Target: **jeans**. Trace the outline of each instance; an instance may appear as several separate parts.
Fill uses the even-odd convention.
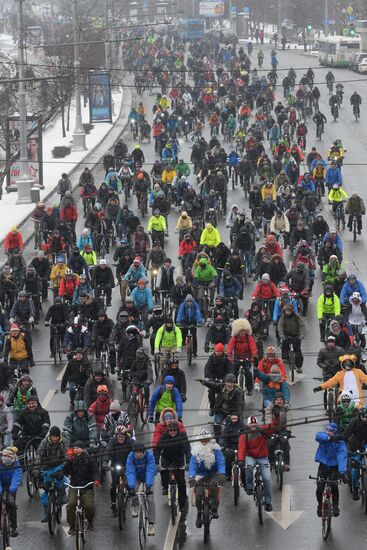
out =
[[[265,500],[265,504],[271,504],[272,500],[272,487],[270,467],[268,457],[261,458],[257,458],[246,456],[245,463],[246,467],[246,488],[252,490],[253,488],[253,468],[257,463],[261,466],[260,470],[264,486]]]
[[[154,493],[151,494],[146,496],[147,501],[148,515],[148,522],[153,525],[156,521],[155,503],[154,498]],[[135,507],[139,506],[139,499],[138,495],[135,495],[132,499],[132,506]],[[135,487],[136,493],[139,489],[139,488],[141,481],[138,480],[138,481]]]

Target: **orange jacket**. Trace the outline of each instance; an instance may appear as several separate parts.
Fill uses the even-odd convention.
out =
[[[24,248],[24,246],[21,233],[18,231],[15,235],[10,231],[6,236],[5,240],[4,241],[4,248],[6,252],[10,249],[18,248],[22,251]]]

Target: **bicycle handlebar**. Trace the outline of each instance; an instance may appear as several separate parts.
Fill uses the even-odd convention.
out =
[[[94,485],[94,481],[90,482],[83,486],[73,486],[70,484],[66,483],[66,485],[72,489],[76,489],[79,490],[84,489],[91,485]]]

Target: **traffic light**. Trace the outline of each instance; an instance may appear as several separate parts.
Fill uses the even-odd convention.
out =
[[[349,29],[349,33],[351,37],[355,37],[356,33],[355,29],[353,27]]]
[[[309,33],[312,29],[312,25],[313,24],[309,23],[307,25],[307,31],[309,31]]]

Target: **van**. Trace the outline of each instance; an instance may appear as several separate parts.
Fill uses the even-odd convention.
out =
[[[350,60],[349,66],[349,70],[350,69],[356,72],[358,71],[358,65],[363,59],[367,58],[367,52],[362,52],[358,51],[353,54]]]

